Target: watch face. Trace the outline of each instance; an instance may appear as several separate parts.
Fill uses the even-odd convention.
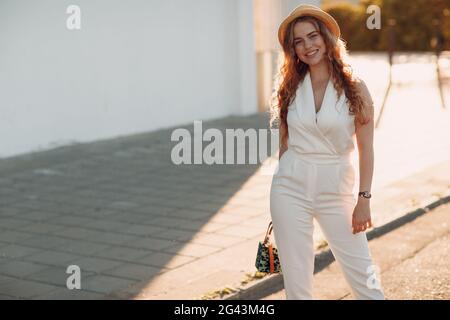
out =
[[[360,195],[366,198],[370,198],[371,196],[369,192],[365,191],[366,192],[360,192]]]

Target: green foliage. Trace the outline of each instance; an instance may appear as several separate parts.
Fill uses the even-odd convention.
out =
[[[395,38],[394,47],[396,51],[433,51],[436,47],[436,38],[442,38],[442,50],[450,50],[450,0],[361,0],[359,4],[341,3],[335,3],[324,6],[324,10],[331,14],[340,25],[342,37],[346,42],[349,50],[358,51],[369,51],[388,50],[390,37]],[[381,29],[369,30],[366,26],[366,21],[370,14],[366,13],[366,8],[372,4],[378,5],[381,9]],[[391,20],[395,23],[392,27],[388,26]]]

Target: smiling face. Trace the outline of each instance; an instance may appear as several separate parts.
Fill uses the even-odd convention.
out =
[[[311,22],[305,21],[300,21],[295,24],[293,29],[294,41],[293,43],[295,52],[298,58],[309,66],[313,66],[321,62],[324,58],[326,54],[326,46],[323,38],[318,29]]]

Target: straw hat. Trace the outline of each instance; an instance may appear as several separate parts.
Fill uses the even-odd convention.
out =
[[[288,25],[294,20],[299,17],[304,16],[311,16],[321,20],[336,37],[340,37],[340,29],[335,19],[330,15],[321,9],[313,5],[306,4],[302,4],[295,8],[284,20],[280,25],[278,32],[278,38],[281,45],[283,45],[285,35]]]

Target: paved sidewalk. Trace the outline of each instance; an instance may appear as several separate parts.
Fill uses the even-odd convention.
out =
[[[378,238],[371,240],[369,244],[375,264],[380,268],[382,285],[386,298],[390,300],[418,300],[441,299],[446,300],[450,299],[450,202],[428,212],[408,223]],[[348,286],[344,279],[340,269],[336,262],[332,262],[315,275],[314,286],[314,299],[353,299]],[[265,296],[262,300],[286,300],[285,291],[281,291]]]
[[[0,244],[0,293],[2,298],[10,297],[47,299],[54,298],[70,298],[200,299],[204,295],[226,287],[239,287],[247,272],[252,272],[257,242],[262,238],[270,216],[268,210],[268,194],[271,176],[254,174],[252,166],[177,168],[165,168],[162,164],[159,169],[149,170],[145,161],[157,164],[153,156],[150,160],[143,150],[152,150],[129,142],[112,142],[119,150],[100,142],[97,149],[91,145],[68,148],[24,159],[11,170],[9,159],[1,162],[1,191],[2,197]],[[387,187],[379,195],[373,203],[375,221],[388,221],[449,194],[450,162],[446,161]],[[82,291],[70,291],[65,288],[67,275],[65,271],[69,264],[79,265],[82,271]],[[320,236],[316,234],[316,244],[321,245]]]
[[[270,218],[268,193],[272,176],[261,171],[259,165],[173,165],[170,159],[171,149],[176,143],[170,141],[171,129],[87,144],[68,146],[49,151],[0,160],[0,299],[14,298],[33,299],[108,299],[112,298],[145,299],[194,299],[222,297],[216,293],[227,293],[226,287],[238,289],[256,282],[247,280],[247,274],[253,272],[257,243],[263,236]],[[450,161],[445,152],[448,141],[436,138],[448,131],[448,111],[431,112],[428,125],[421,125],[424,135],[434,137],[433,142],[414,139],[402,140],[407,146],[400,154],[379,152],[395,159],[400,157],[411,161],[408,166],[398,162],[383,162],[375,171],[386,177],[374,183],[372,209],[376,226],[381,226],[409,212],[449,195]],[[203,131],[210,127],[222,130],[226,128],[267,128],[267,115],[259,114],[245,117],[231,117],[203,123]],[[66,285],[66,268],[70,265],[80,265],[82,290],[67,290]],[[379,145],[388,145],[398,133],[390,129],[380,133]],[[324,244],[320,231],[316,227],[315,240],[317,248]],[[424,94],[434,101],[434,93],[428,89]],[[417,154],[430,154],[420,158]],[[192,132],[192,125],[185,127]]]
[[[264,193],[269,176],[249,181],[260,165],[229,165],[225,166],[191,165],[175,166],[170,159],[170,152],[175,143],[170,141],[171,130],[162,130],[157,132],[83,145],[77,145],[0,161],[0,294],[6,297],[31,298],[132,298],[139,293],[142,284],[152,286],[157,294],[167,294],[171,283],[181,278],[187,282],[203,276],[211,276],[217,269],[202,270],[195,268],[199,262],[216,261],[225,249],[245,242],[264,231],[267,217],[267,200]],[[204,128],[266,128],[268,123],[265,114],[246,117],[232,117],[204,123]],[[82,275],[80,292],[66,290],[66,268],[72,264],[80,266]],[[187,299],[199,296],[223,283],[208,280],[204,287],[186,288],[183,294]],[[220,279],[229,281],[241,278],[240,268]]]

